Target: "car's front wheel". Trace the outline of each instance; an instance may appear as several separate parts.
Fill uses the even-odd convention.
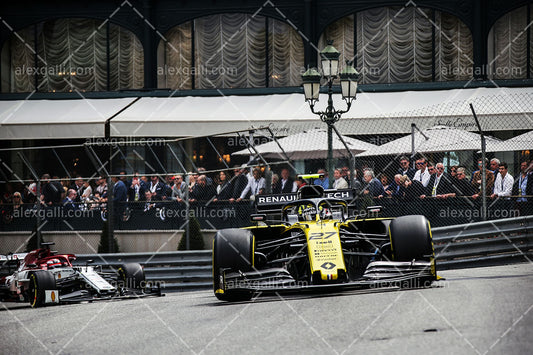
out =
[[[218,231],[215,236],[213,244],[213,286],[215,295],[219,300],[230,301],[246,301],[252,298],[253,293],[246,290],[226,290],[223,270],[245,272],[253,269],[254,262],[254,237],[251,231],[238,229],[226,229]]]
[[[31,307],[35,308],[45,306],[45,290],[56,290],[56,285],[54,276],[51,272],[44,270],[40,270],[29,273],[29,284],[28,288],[27,297],[29,301]],[[59,298],[59,295],[55,296]]]
[[[395,219],[390,223],[389,231],[392,248],[393,261],[429,260],[434,257],[434,252],[432,242],[429,222],[423,215],[410,215],[408,216],[402,216]]]

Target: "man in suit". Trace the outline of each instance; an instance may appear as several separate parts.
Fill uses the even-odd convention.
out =
[[[159,176],[155,175],[151,177],[151,181],[149,187],[149,189],[152,194],[152,198],[155,200],[165,200],[167,197],[167,192],[166,185],[163,183],[159,181]]]
[[[520,165],[520,172],[513,185],[512,194],[514,196],[533,196],[533,164],[529,161],[522,161]],[[520,212],[521,215],[527,215],[533,213],[533,197],[518,197],[516,200],[516,207]]]
[[[410,168],[409,160],[406,156],[402,156],[399,161],[400,166],[396,174],[400,174],[401,176],[406,175],[412,180],[413,179],[416,172],[416,170],[411,167]]]
[[[287,193],[296,192],[297,188],[295,181],[291,178],[289,173],[289,169],[285,168],[283,168],[280,173],[281,177],[281,178],[276,184],[273,188],[273,193],[276,194]]]
[[[233,194],[229,200],[231,204],[241,197],[242,192],[244,191],[248,184],[249,180],[247,175],[248,171],[247,167],[243,165],[240,169],[237,165],[234,169],[234,178],[230,181],[233,185]],[[243,197],[247,198],[248,196]]]
[[[428,196],[439,198],[445,198],[452,197],[456,196],[452,183],[452,179],[450,175],[444,171],[444,167],[443,163],[437,163],[435,167],[436,173],[432,174],[426,187],[426,191],[425,195],[422,195],[421,198]]]
[[[79,209],[79,205],[75,203],[76,201],[77,194],[76,190],[72,189],[67,190],[67,195],[63,202],[63,206],[65,210],[69,210],[73,211]]]
[[[403,175],[399,173],[394,176],[394,180],[389,185],[385,191],[385,192],[389,197],[398,198],[401,196],[400,193],[400,182],[401,178]],[[406,173],[405,175],[409,177]]]
[[[472,196],[475,192],[471,184],[467,178],[466,180],[465,167],[457,167],[456,172],[456,176],[454,180],[452,180],[453,184],[453,189],[457,196]]]

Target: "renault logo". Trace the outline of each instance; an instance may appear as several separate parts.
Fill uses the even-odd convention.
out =
[[[336,265],[330,262],[327,262],[323,264],[322,263],[321,268],[328,270],[330,270],[336,267]]]

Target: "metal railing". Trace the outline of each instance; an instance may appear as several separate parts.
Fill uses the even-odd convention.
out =
[[[432,230],[438,270],[520,262],[533,259],[533,216],[528,216],[483,222],[476,222],[468,224],[436,228]],[[190,290],[206,289],[212,286],[211,255],[210,249],[203,251],[188,251],[148,253],[86,254],[78,255],[75,264],[82,265],[92,259],[96,265],[111,266],[117,266],[129,262],[136,262],[145,266],[145,272],[148,281],[159,282],[166,292]]]

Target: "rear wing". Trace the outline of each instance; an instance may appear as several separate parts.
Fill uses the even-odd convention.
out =
[[[257,195],[255,200],[256,208],[258,213],[280,213],[283,206],[288,203],[298,200],[298,192],[293,193],[277,194],[269,194]],[[324,190],[323,197],[326,198],[332,198],[344,200],[350,206],[355,204],[356,192],[354,189],[341,189],[335,190],[333,189]]]
[[[11,275],[18,267],[20,262],[22,262],[27,254],[27,253],[12,253],[5,255],[0,255],[0,277],[5,276]]]

